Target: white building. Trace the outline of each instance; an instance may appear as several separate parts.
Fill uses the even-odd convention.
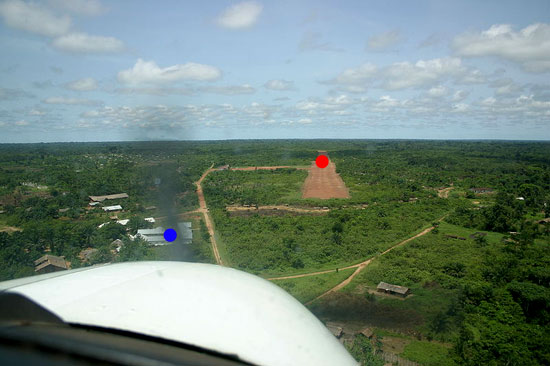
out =
[[[102,207],[103,210],[107,212],[118,211],[122,210],[122,209],[121,205],[115,205],[113,206],[108,206]]]

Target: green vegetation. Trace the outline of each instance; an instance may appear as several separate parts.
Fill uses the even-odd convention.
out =
[[[432,342],[420,341],[414,340],[407,344],[404,351],[401,355],[401,357],[417,362],[425,366],[451,366],[456,364],[449,358],[449,348],[440,344]]]
[[[355,267],[354,269],[341,270],[332,273],[298,278],[272,281],[277,285],[284,289],[298,300],[303,303],[309,302],[329,289],[335,286],[350,276],[355,271]]]
[[[217,208],[224,208],[229,205],[233,204],[248,205],[263,205],[274,204],[295,203],[301,194],[301,187],[307,175],[307,171],[292,169],[279,169],[271,171],[267,170],[249,171],[225,171],[215,172],[209,175],[203,184],[205,194],[208,198],[208,203],[210,207]]]
[[[378,333],[402,334],[410,340],[401,356],[426,365],[507,365],[550,365],[550,225],[542,220],[550,216],[550,144],[533,142],[365,141],[290,140],[280,141],[162,142],[0,145],[0,281],[34,274],[34,260],[47,253],[66,257],[73,268],[96,263],[151,259],[214,262],[207,229],[194,211],[199,204],[193,183],[211,166],[309,166],[319,150],[326,150],[350,190],[351,199],[301,200],[301,187],[307,171],[286,168],[273,171],[215,171],[203,183],[205,196],[214,221],[220,254],[228,265],[267,277],[341,268],[373,257],[435,223],[438,228],[373,260],[346,289],[314,303],[310,309],[321,318],[379,327]],[[140,228],[172,224],[186,216],[193,222],[193,243],[184,248],[172,246],[153,248],[131,236]],[[305,303],[342,281],[352,270],[275,282]],[[322,214],[293,213],[233,215],[225,210],[228,205],[274,205],[329,208],[331,212]],[[126,192],[130,197],[102,203],[123,206],[117,217],[88,205],[90,195],[104,195]],[[364,364],[378,364],[368,339],[356,339],[349,349]],[[375,288],[379,281],[410,287],[413,295],[403,299],[377,294]],[[81,259],[82,249],[97,249],[87,259]],[[154,225],[143,220],[148,216],[158,219]],[[117,224],[115,220],[129,219],[127,226]],[[448,198],[437,193],[447,186]],[[450,352],[440,342],[453,345]]]
[[[288,215],[275,217],[271,216],[232,217],[220,210],[212,210],[217,230],[226,248],[230,263],[235,267],[256,273],[280,274],[305,272],[322,269],[339,267],[359,262],[380,252],[406,238],[411,233],[418,230],[428,223],[442,216],[446,208],[446,201],[439,199],[433,199],[425,202],[381,204],[366,210],[344,208],[332,210],[327,216],[298,216]]]

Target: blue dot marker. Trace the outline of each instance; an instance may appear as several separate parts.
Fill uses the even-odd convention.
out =
[[[175,230],[170,228],[165,230],[164,235],[165,240],[169,242],[172,242],[177,238],[177,234]]]

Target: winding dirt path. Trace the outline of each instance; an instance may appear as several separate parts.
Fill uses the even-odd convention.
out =
[[[386,250],[378,255],[371,258],[363,262],[356,265],[351,266],[342,268],[343,269],[354,268],[358,268],[350,276],[339,284],[305,304],[308,305],[321,298],[329,294],[337,291],[345,287],[367,266],[375,259],[387,253],[392,250],[409,242],[432,231],[436,227],[432,226],[413,236],[407,239],[402,241]]]
[[[199,210],[194,210],[203,214],[204,220],[209,234],[213,252],[217,265],[224,265],[223,261],[220,255],[214,233],[214,229],[213,222],[206,204],[202,187],[202,182],[210,172],[214,171],[212,163],[210,168],[206,170],[197,182],[195,182],[197,189],[196,191],[198,196],[199,202]]]

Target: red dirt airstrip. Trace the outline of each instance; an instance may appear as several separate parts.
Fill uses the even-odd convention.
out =
[[[302,198],[318,198],[322,199],[339,198],[349,198],[349,192],[343,180],[336,172],[335,163],[330,162],[326,168],[318,168],[314,161],[308,171],[308,176],[306,179],[302,188]]]

